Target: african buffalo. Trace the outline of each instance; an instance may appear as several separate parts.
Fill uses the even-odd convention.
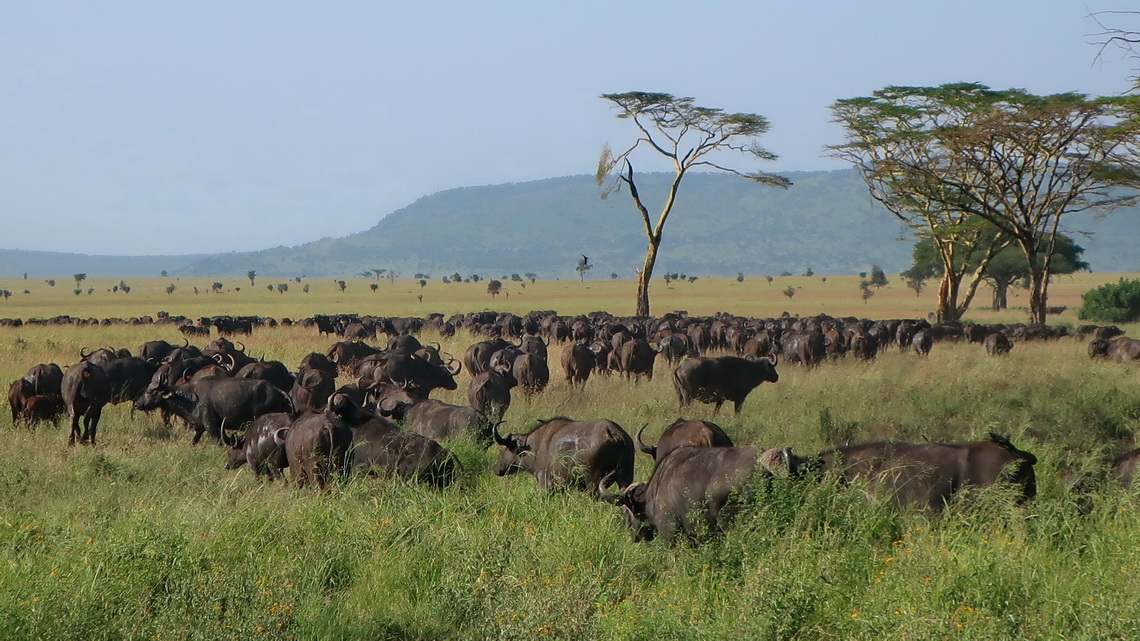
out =
[[[525,396],[530,396],[542,392],[549,383],[550,375],[549,368],[545,357],[530,353],[522,353],[515,357],[511,369],[511,373]]]
[[[680,418],[667,427],[659,438],[656,446],[649,446],[644,444],[641,439],[644,426],[638,430],[635,436],[635,442],[639,450],[656,460],[664,459],[668,454],[678,447],[689,446],[722,447],[734,445],[732,441],[719,425],[710,422]]]
[[[293,408],[286,394],[267,381],[252,379],[242,379],[214,377],[175,385],[155,380],[134,404],[136,409],[148,410],[160,407],[184,419],[193,432],[192,444],[198,443],[203,433],[222,442],[225,429],[244,430],[247,424],[260,415],[277,412],[292,413]]]
[[[989,440],[977,442],[927,443],[918,444],[880,442],[837,447],[810,458],[790,457],[789,467],[796,475],[811,470],[833,471],[844,483],[860,478],[867,479],[873,487],[886,493],[899,506],[914,504],[939,513],[955,493],[967,486],[986,487],[1003,480],[1019,487],[1018,502],[1023,502],[1036,496],[1036,483],[1034,469],[1036,458],[1033,454],[1017,449],[1006,437],[991,433]]]
[[[48,421],[57,426],[59,418],[66,413],[67,408],[62,396],[58,395],[34,395],[26,399],[21,415],[25,425],[31,428],[44,421]]]
[[[352,431],[341,419],[330,412],[303,414],[289,428],[285,435],[285,450],[291,478],[300,488],[311,482],[323,489],[334,476],[344,473],[346,460],[353,438]]]
[[[335,376],[324,369],[303,368],[295,378],[293,387],[290,391],[290,399],[295,411],[300,412],[324,409],[328,398],[335,390]]]
[[[1013,344],[1007,336],[1000,332],[994,332],[986,335],[983,340],[984,347],[988,355],[993,356],[1008,354],[1013,349]]]
[[[60,395],[63,376],[63,370],[55,363],[41,363],[30,368],[24,377],[32,386],[34,394],[43,395]]]
[[[652,380],[655,359],[658,353],[648,342],[642,339],[630,339],[621,344],[620,350],[615,350],[619,355],[620,370],[627,380],[633,377],[636,381],[644,375],[648,380]]]
[[[632,483],[619,494],[610,493],[602,487],[597,488],[603,500],[620,505],[634,542],[651,540],[658,534],[671,545],[679,533],[695,540],[704,535],[723,531],[733,516],[754,499],[754,490],[757,483],[766,483],[776,470],[785,466],[791,448],[762,450],[754,446],[726,447],[678,447],[659,461],[648,482]]]
[[[378,476],[394,476],[402,479],[418,481],[440,488],[445,487],[454,481],[459,470],[459,463],[454,454],[432,439],[417,433],[401,430],[384,418],[374,417],[363,423],[351,427],[352,436],[349,463],[354,473]]]
[[[70,367],[64,374],[61,386],[62,396],[67,406],[71,426],[69,436],[69,446],[78,440],[81,444],[95,445],[97,429],[103,407],[111,401],[112,391],[111,384],[103,368],[93,363],[83,361]],[[81,434],[79,424],[82,417],[84,427]]]
[[[35,395],[35,392],[32,384],[24,378],[19,378],[11,383],[9,387],[7,396],[10,407],[13,425],[15,424],[25,408],[27,399]]]
[[[236,469],[247,462],[258,478],[267,473],[271,479],[283,477],[282,470],[288,466],[285,448],[285,437],[293,419],[290,414],[278,412],[276,413],[262,414],[249,423],[243,436],[229,446],[224,462],[224,469]]]
[[[470,404],[484,414],[497,420],[502,418],[509,407],[511,402],[510,389],[517,385],[517,381],[506,367],[501,366],[498,368],[484,371],[474,377],[469,385],[468,396]]]
[[[260,360],[247,364],[233,374],[235,378],[241,378],[261,380],[265,380],[273,384],[284,392],[289,393],[294,386],[295,378],[284,364],[279,361],[268,361]]]
[[[435,440],[451,438],[464,434],[468,435],[476,441],[485,444],[491,441],[490,430],[492,423],[483,413],[473,407],[454,405],[431,399],[417,402],[405,411],[403,417],[403,428]]]
[[[588,346],[582,342],[577,342],[566,345],[562,350],[561,362],[567,383],[573,387],[583,388],[595,364],[595,356]]]
[[[1126,337],[1116,337],[1118,338],[1106,339],[1098,338],[1091,341],[1088,347],[1089,357],[1102,357],[1121,362],[1125,362],[1133,360],[1140,360],[1140,340]]]
[[[682,408],[688,406],[694,399],[704,403],[715,403],[714,415],[726,400],[734,402],[734,413],[739,413],[748,394],[763,382],[777,382],[779,377],[776,371],[777,360],[774,354],[772,357],[752,360],[733,356],[713,357],[689,357],[673,370],[673,380]]]
[[[610,420],[576,421],[562,416],[542,421],[528,433],[511,433],[504,437],[492,425],[492,435],[496,443],[502,446],[498,460],[493,469],[496,475],[501,476],[521,471],[529,472],[535,476],[540,487],[547,489],[560,486],[571,486],[585,489],[596,495],[600,481],[611,475],[622,490],[633,481],[634,467],[634,447],[631,437],[616,423]]]

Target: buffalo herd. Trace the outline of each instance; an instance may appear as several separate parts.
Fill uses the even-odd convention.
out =
[[[1001,483],[1012,487],[1019,503],[1036,495],[1035,457],[996,432],[980,442],[844,444],[806,457],[790,448],[736,444],[716,423],[680,418],[666,428],[653,446],[642,441],[645,425],[632,437],[613,420],[551,417],[525,432],[500,432],[514,394],[541,395],[552,379],[548,353],[556,344],[565,385],[580,390],[593,375],[651,380],[659,355],[669,369],[680,412],[695,401],[713,405],[714,416],[728,400],[738,414],[750,392],[762,383],[778,383],[777,364],[813,368],[837,358],[873,359],[886,348],[927,356],[943,340],[981,344],[989,356],[1001,357],[1022,341],[1090,337],[1089,357],[1140,361],[1140,342],[1111,327],[1082,326],[1072,333],[1062,328],[826,317],[753,319],[721,314],[703,319],[676,312],[657,318],[619,318],[601,312],[568,318],[549,311],[522,315],[488,312],[418,318],[323,315],[297,321],[253,317],[175,318],[160,312],[157,320],[183,327],[183,345],[148,340],[133,353],[125,349],[80,350],[79,361],[69,365],[37,364],[9,386],[13,424],[70,419],[69,444],[94,444],[104,406],[127,402],[133,411],[156,412],[167,425],[176,417],[189,428],[194,445],[203,437],[226,446],[225,469],[247,465],[257,477],[281,478],[287,469],[295,484],[321,486],[349,474],[395,477],[444,488],[461,476],[460,459],[443,444],[460,435],[499,451],[494,474],[528,473],[545,489],[572,486],[620,507],[635,540],[691,538],[720,530],[774,478],[832,478],[842,485],[860,481],[897,504],[939,512],[958,491]],[[227,338],[277,324],[309,326],[338,339],[325,350],[305,355],[296,368],[248,355],[244,344]],[[461,329],[477,339],[459,359],[417,338],[426,328],[449,338]],[[435,389],[458,390],[457,376],[466,368],[468,405],[453,405],[429,397]],[[1122,482],[1131,482],[1139,451],[1116,458],[1110,468]],[[634,482],[634,458],[638,449],[653,461],[647,481]],[[189,336],[209,336],[211,327],[220,335],[203,348],[190,345]]]

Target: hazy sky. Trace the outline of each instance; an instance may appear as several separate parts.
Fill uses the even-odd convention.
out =
[[[821,147],[843,140],[827,109],[836,99],[861,96],[888,85],[932,85],[966,80],[1042,94],[1070,90],[1099,95],[1121,93],[1138,63],[1112,51],[1097,63],[1096,26],[1089,11],[1127,9],[1128,2],[1045,0],[702,2],[607,0],[489,2],[58,2],[39,0],[0,4],[0,247],[106,254],[159,254],[261,249],[361,231],[420,197],[448,188],[593,173],[603,142],[619,148],[634,139],[631,124],[618,120],[599,93],[641,90],[694,97],[699,105],[763,114],[773,125],[761,143],[780,158],[760,168],[773,172],[844,168],[844,164],[821,156]],[[639,172],[663,168],[647,156],[636,163]],[[1105,16],[1119,27],[1138,28],[1121,17]]]

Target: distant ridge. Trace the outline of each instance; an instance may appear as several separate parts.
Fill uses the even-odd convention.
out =
[[[203,256],[114,257],[0,250],[0,275],[68,275],[80,271],[93,275],[157,275],[163,268],[173,275],[236,276],[254,270],[263,275],[298,276],[351,276],[370,269],[395,269],[402,277],[424,272],[435,277],[456,272],[489,276],[532,272],[543,278],[577,278],[574,269],[580,253],[591,256],[590,278],[633,277],[644,257],[645,241],[642,225],[625,191],[602,200],[592,176],[579,175],[520,183],[451,189],[427,196],[382,218],[373,228],[341,238],[327,238],[293,247]],[[876,263],[892,274],[909,267],[913,240],[902,224],[872,199],[854,169],[824,172],[784,172],[795,184],[787,190],[761,185],[727,174],[691,174],[684,179],[656,266],[659,273],[678,272],[701,276],[801,273],[810,268],[819,273],[858,273]],[[1100,220],[1092,213],[1067,216],[1067,231],[1093,232],[1076,238],[1095,271],[1139,271],[1140,208],[1121,209]],[[665,192],[670,174],[642,174],[638,184],[652,211]]]

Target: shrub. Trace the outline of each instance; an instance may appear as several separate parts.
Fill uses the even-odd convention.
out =
[[[1134,322],[1140,320],[1140,280],[1127,280],[1122,277],[1118,283],[1114,284],[1110,283],[1088,291],[1082,297],[1084,302],[1079,312],[1079,319],[1101,322],[1118,323]]]

